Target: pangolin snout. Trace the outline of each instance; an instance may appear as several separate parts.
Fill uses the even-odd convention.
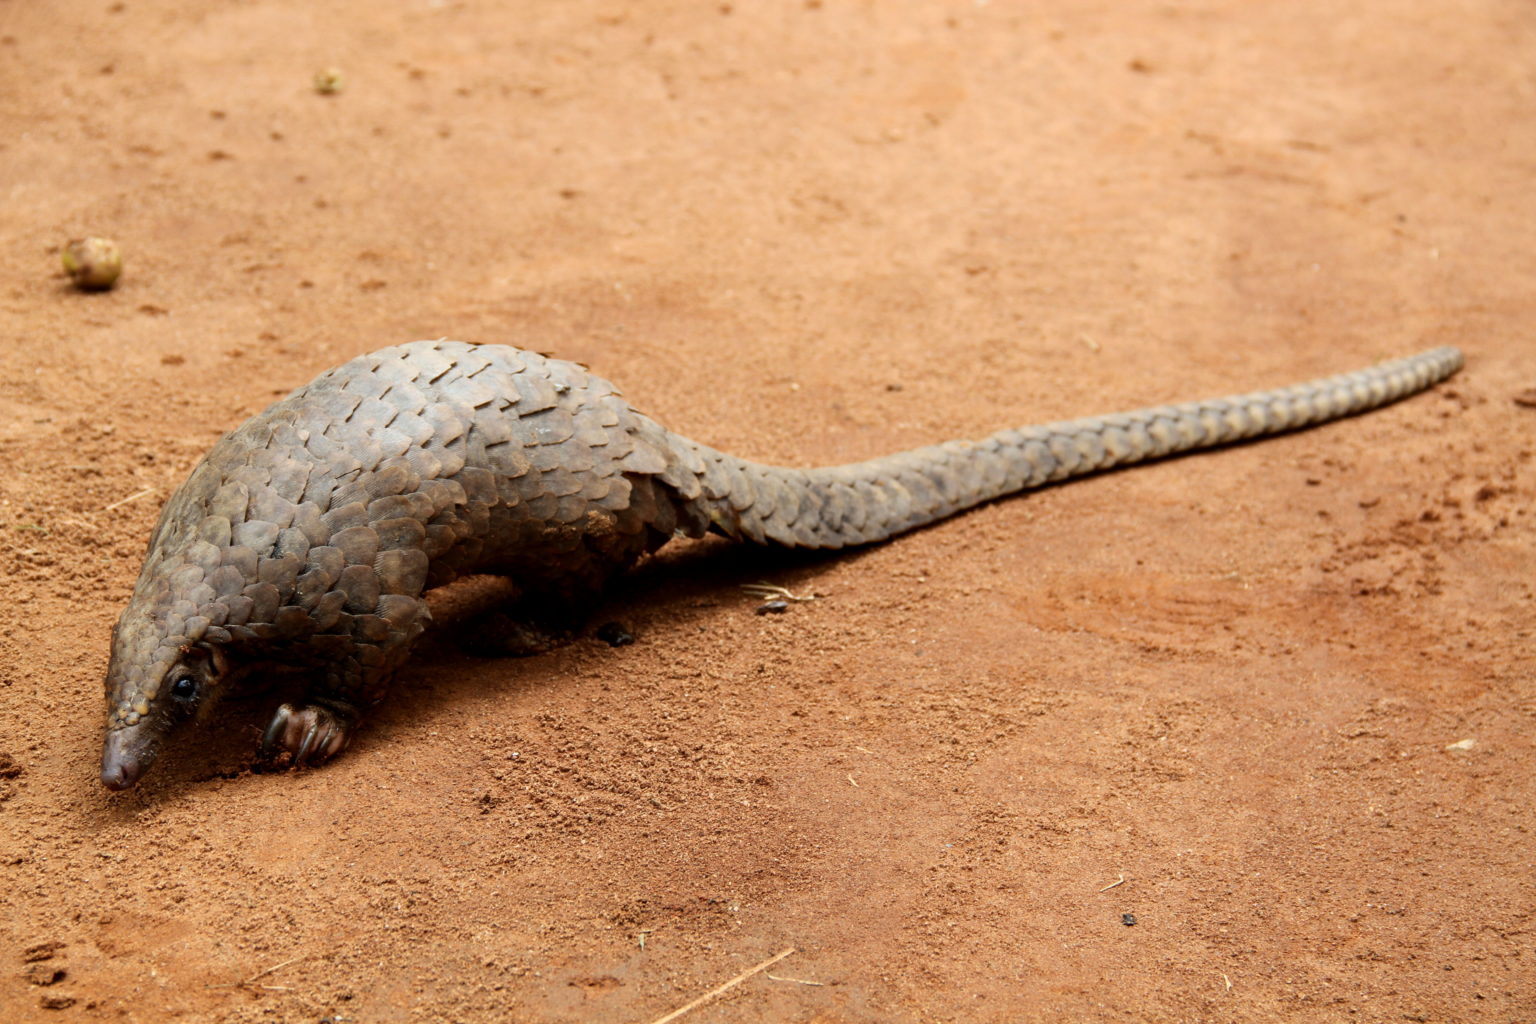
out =
[[[109,790],[120,791],[133,787],[142,775],[152,760],[152,756],[137,748],[130,729],[120,729],[108,732],[104,745],[101,768],[101,781]]]

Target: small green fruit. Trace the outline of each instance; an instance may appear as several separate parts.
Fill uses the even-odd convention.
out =
[[[340,92],[344,83],[344,76],[339,69],[333,67],[321,70],[315,74],[313,82],[315,91],[323,95],[330,95]]]

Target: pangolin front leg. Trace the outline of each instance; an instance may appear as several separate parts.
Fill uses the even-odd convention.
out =
[[[316,701],[299,705],[285,703],[279,706],[264,733],[258,755],[264,761],[275,762],[286,752],[290,767],[315,766],[345,750],[362,710],[340,701]]]

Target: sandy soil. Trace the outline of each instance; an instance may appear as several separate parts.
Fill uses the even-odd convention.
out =
[[[1253,3],[558,3],[0,0],[0,1018],[9,1021],[651,1021],[786,948],[796,952],[684,1018],[690,1021],[1528,1021],[1536,1018],[1533,590],[1536,266],[1536,12],[1516,0]],[[673,429],[750,458],[801,464],[849,460],[997,427],[1292,382],[1437,344],[1463,345],[1469,367],[1445,387],[1376,414],[1283,439],[1098,477],[996,505],[844,558],[790,558],[698,544],[642,568],[603,610],[640,637],[620,650],[590,638],[532,661],[475,660],[441,637],[420,650],[389,703],[339,763],[307,774],[252,774],[249,719],[174,753],[135,792],[110,796],[95,779],[108,639],[160,504],[219,433],[321,370],[367,348],[438,335],[518,344],[588,363]],[[114,292],[75,294],[57,272],[59,245],[85,232],[115,236],[129,261]],[[764,578],[822,598],[764,617],[738,585]],[[331,65],[347,76],[339,95],[317,95],[311,77]]]

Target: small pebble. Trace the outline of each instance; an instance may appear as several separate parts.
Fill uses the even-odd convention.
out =
[[[635,636],[621,623],[614,621],[599,626],[595,632],[597,638],[616,648],[629,645],[635,643]]]
[[[122,269],[122,258],[120,249],[113,240],[94,236],[70,241],[62,251],[61,261],[65,270],[77,289],[84,291],[102,291],[110,289],[119,277]]]
[[[787,612],[789,606],[787,601],[781,600],[772,600],[758,606],[754,612],[759,615],[774,614],[783,614]]]
[[[1128,913],[1121,914],[1121,921],[1123,925],[1128,927],[1136,925],[1137,921],[1134,914]]]

